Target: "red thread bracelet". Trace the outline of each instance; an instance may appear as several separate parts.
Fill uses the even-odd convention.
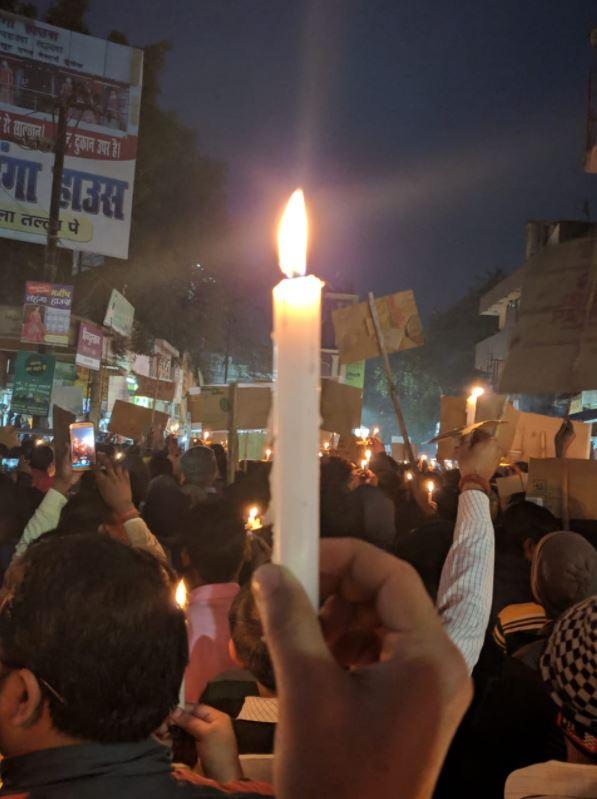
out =
[[[139,513],[134,507],[132,509],[122,514],[118,514],[116,517],[116,524],[123,524],[135,518],[139,518]]]

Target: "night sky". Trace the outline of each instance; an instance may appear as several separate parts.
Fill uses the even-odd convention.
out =
[[[478,277],[497,266],[509,271],[519,265],[524,253],[524,223],[529,218],[568,218],[581,216],[582,203],[588,197],[597,220],[597,177],[583,174],[590,27],[597,26],[596,0],[521,0],[437,2],[386,0],[92,0],[88,23],[94,35],[105,36],[114,28],[124,31],[135,46],[166,38],[174,45],[165,72],[163,102],[197,130],[202,151],[228,162],[230,211],[242,267],[262,275],[272,268],[275,221],[288,195],[297,184],[305,188],[314,224],[311,269],[337,286],[384,293],[413,287],[424,313],[458,298]]]

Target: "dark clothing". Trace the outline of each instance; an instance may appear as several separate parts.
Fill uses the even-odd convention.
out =
[[[493,600],[489,624],[490,630],[494,626],[498,613],[508,605],[532,602],[534,601],[530,581],[531,563],[525,559],[523,553],[510,548],[502,551],[498,548],[496,552],[495,564]]]
[[[502,799],[506,777],[513,771],[540,762],[551,760],[566,760],[566,751],[563,737],[556,724],[557,709],[543,686],[538,669],[539,658],[546,644],[546,638],[526,646],[515,655],[504,660],[500,676],[489,683],[474,716],[469,744],[469,762],[471,766],[471,785],[484,785],[483,799]]]
[[[438,520],[429,523],[399,538],[394,549],[394,554],[398,557],[405,560],[415,568],[422,580],[431,598],[435,602],[444,563],[453,541],[454,523],[442,520]]]
[[[198,799],[202,797],[240,797],[240,794],[226,794],[212,787],[176,781],[172,775],[168,749],[151,739],[136,743],[108,744],[84,744],[55,748],[4,760],[0,767],[3,784],[0,796],[18,795],[32,799],[71,799],[160,799]],[[256,796],[256,794],[241,794],[245,799]]]
[[[162,544],[169,545],[176,540],[180,532],[180,523],[188,507],[188,501],[175,479],[169,475],[159,475],[150,481],[148,488],[142,515],[149,528]]]
[[[209,705],[228,714],[233,720],[233,725],[240,754],[272,754],[274,745],[275,724],[268,722],[261,722],[237,719],[247,696],[259,696],[257,682],[240,680],[217,680],[208,684],[201,698],[201,702]]]

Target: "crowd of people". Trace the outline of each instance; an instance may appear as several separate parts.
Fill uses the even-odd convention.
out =
[[[166,439],[163,450],[144,454],[137,446],[98,445],[96,469],[74,473],[69,454],[29,439],[0,455],[18,468],[0,475],[0,565],[3,575],[0,604],[0,797],[208,797],[221,795],[361,798],[546,797],[596,799],[597,789],[597,524],[571,522],[569,531],[548,511],[518,494],[499,505],[494,482],[504,469],[496,439],[482,433],[460,443],[457,470],[397,464],[376,438],[369,442],[373,457],[364,469],[334,451],[321,456],[320,609],[316,612],[290,571],[270,563],[275,524],[270,511],[269,461],[246,463],[229,485],[226,452],[222,445],[198,443],[182,452],[175,438]],[[246,522],[251,506],[258,507],[262,525]],[[186,599],[179,598],[181,580],[186,588]]]

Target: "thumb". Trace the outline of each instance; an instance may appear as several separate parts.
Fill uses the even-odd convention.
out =
[[[196,740],[201,740],[210,725],[210,723],[179,707],[171,713],[170,721],[192,736]]]
[[[267,644],[274,667],[278,687],[284,690],[284,685],[288,685],[289,689],[314,676],[316,667],[324,664],[336,667],[335,663],[322,635],[319,620],[303,588],[295,577],[286,568],[269,563],[260,567],[253,575],[252,586],[253,593],[264,629]]]

